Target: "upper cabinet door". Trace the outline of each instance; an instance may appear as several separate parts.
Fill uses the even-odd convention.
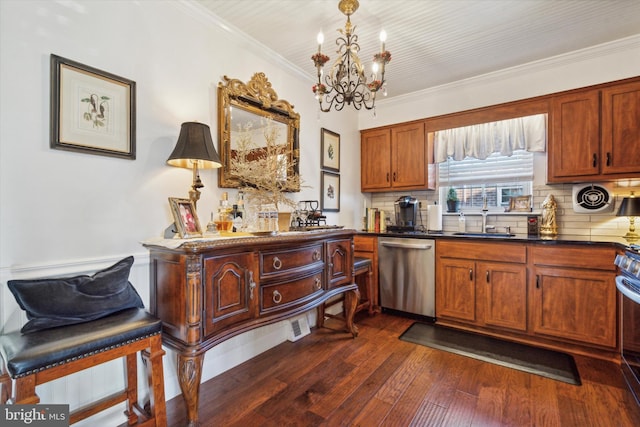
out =
[[[378,191],[390,188],[391,182],[391,133],[389,129],[383,129],[381,130],[363,131],[361,135],[361,188],[363,192],[372,191]]]
[[[391,129],[392,153],[392,163],[391,186],[395,189],[423,188],[426,189],[428,183],[427,156],[427,145],[425,139],[425,130],[423,121],[400,126],[396,126]]]
[[[568,181],[576,177],[596,175],[600,174],[600,155],[599,115],[600,107],[598,89],[558,96],[553,98],[550,122],[552,138],[549,142],[548,149],[548,182],[555,182]]]
[[[603,89],[602,94],[602,145],[604,158],[602,165],[603,174],[619,174],[640,173],[640,82],[636,82]]]

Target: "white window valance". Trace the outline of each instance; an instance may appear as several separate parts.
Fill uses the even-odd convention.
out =
[[[449,156],[455,160],[462,160],[468,157],[483,160],[493,153],[499,153],[505,156],[511,156],[514,150],[525,150],[533,152],[544,152],[546,148],[547,114],[541,114],[524,117],[438,131],[434,133],[435,163],[445,162]]]

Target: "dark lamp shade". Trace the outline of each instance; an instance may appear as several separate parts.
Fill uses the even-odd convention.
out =
[[[620,205],[619,209],[616,216],[633,217],[640,217],[640,197],[624,197]]]
[[[197,122],[186,122],[181,125],[181,130],[175,147],[168,159],[167,163],[172,166],[187,168],[192,168],[196,162],[197,168],[220,168],[222,165],[219,155],[214,147],[209,126],[205,124]]]

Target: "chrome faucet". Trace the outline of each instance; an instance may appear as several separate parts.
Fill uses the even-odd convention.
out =
[[[486,193],[483,189],[482,199],[483,198],[482,219],[482,233],[487,233],[487,213],[488,215],[487,198]]]

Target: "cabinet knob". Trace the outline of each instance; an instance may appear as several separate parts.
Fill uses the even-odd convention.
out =
[[[312,256],[312,259],[315,261],[317,261],[321,259],[321,256],[320,251],[316,250],[316,252],[315,250]]]
[[[315,288],[318,290],[320,290],[322,286],[320,278],[316,278],[315,281]]]
[[[282,267],[282,262],[276,255],[273,260],[273,264],[272,264],[274,269],[276,270],[280,270]]]
[[[276,290],[273,292],[272,299],[275,304],[279,304],[282,300],[282,295]]]

